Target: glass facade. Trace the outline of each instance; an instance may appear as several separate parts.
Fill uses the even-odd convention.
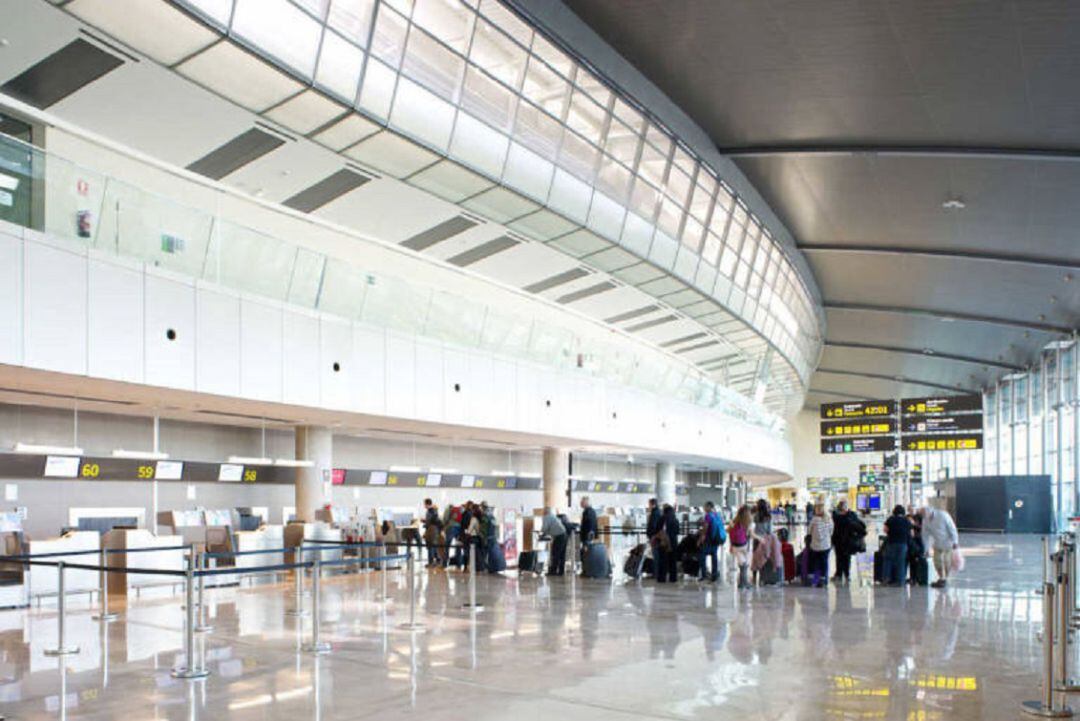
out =
[[[1007,375],[984,391],[984,448],[980,450],[921,453],[906,452],[908,466],[921,462],[930,479],[935,480],[946,474],[954,477],[992,475],[1016,475],[1044,474],[1049,475],[1058,526],[1080,511],[1077,480],[1078,458],[1078,421],[1077,346],[1074,341],[1054,342],[1042,352],[1039,361],[1026,372]]]
[[[801,395],[820,350],[819,308],[783,247],[718,174],[669,132],[496,0],[173,0],[241,44],[328,97],[404,137],[512,190],[518,206],[536,210],[532,213],[484,214],[535,240],[560,245],[559,235],[582,229],[631,250],[711,298],[755,330],[753,338],[736,343],[744,356],[760,364],[771,344],[787,363],[772,363],[772,380],[786,392]],[[426,163],[385,164],[377,168],[413,183]],[[371,161],[360,144],[331,148],[363,162]]]

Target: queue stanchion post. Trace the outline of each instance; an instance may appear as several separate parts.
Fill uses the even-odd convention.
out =
[[[1080,693],[1080,686],[1070,676],[1070,615],[1072,611],[1072,592],[1074,580],[1072,576],[1074,542],[1072,534],[1064,534],[1061,540],[1061,548],[1055,558],[1055,567],[1057,582],[1056,594],[1057,612],[1056,619],[1057,665],[1055,690],[1064,693]]]
[[[1066,718],[1072,716],[1072,710],[1065,706],[1056,704],[1054,677],[1055,673],[1054,639],[1055,633],[1055,583],[1053,579],[1045,578],[1043,586],[1043,631],[1042,635],[1043,651],[1043,667],[1042,696],[1039,700],[1023,701],[1021,708],[1025,714],[1040,718]],[[1049,549],[1048,541],[1044,538],[1043,545],[1045,550]],[[1049,567],[1044,561],[1044,571]]]
[[[407,582],[409,597],[409,618],[408,622],[400,624],[398,628],[411,631],[424,631],[425,625],[416,621],[416,599],[415,576],[414,560],[412,554],[408,555],[406,563]]]
[[[65,642],[66,626],[66,603],[65,580],[65,565],[64,561],[59,561],[56,566],[58,577],[58,642],[56,648],[44,650],[44,655],[51,657],[58,657],[79,654],[79,646],[67,646]]]
[[[384,548],[380,562],[380,564],[382,596],[381,600],[385,602],[389,600],[387,570],[386,553]],[[411,562],[411,556],[410,558],[410,564]]]
[[[100,575],[100,581],[101,585],[100,589],[99,612],[92,617],[91,619],[106,623],[118,620],[119,614],[109,611],[108,576],[105,561],[105,551],[101,550],[99,554],[101,568]]]
[[[311,641],[303,646],[303,650],[309,653],[320,655],[329,653],[331,649],[330,644],[321,640],[320,620],[321,562],[321,554],[317,553],[312,568],[312,632]]]
[[[196,680],[206,678],[210,673],[205,667],[197,667],[195,657],[195,578],[196,556],[193,543],[189,551],[185,582],[186,603],[185,607],[184,640],[185,666],[174,668],[171,673],[172,677],[187,680]]]
[[[304,594],[304,580],[305,568],[303,564],[304,555],[303,546],[298,546],[296,551],[298,564],[294,569],[294,581],[295,591],[293,608],[285,612],[287,616],[301,618],[306,616],[307,612],[304,608],[303,598]]]
[[[197,600],[198,614],[198,621],[194,629],[198,633],[206,633],[214,631],[213,625],[209,623],[208,613],[205,601],[205,576],[200,574],[198,578],[198,596]],[[199,555],[200,561],[198,565],[204,573],[208,568],[208,558],[205,551]]]
[[[467,556],[469,568],[469,601],[462,605],[463,609],[474,612],[483,611],[483,605],[477,602],[476,597],[476,568],[478,564],[478,544],[471,539],[467,546]]]

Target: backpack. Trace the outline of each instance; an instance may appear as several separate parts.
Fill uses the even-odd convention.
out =
[[[706,515],[708,522],[708,537],[707,535],[708,544],[712,547],[718,547],[723,545],[727,539],[723,524],[718,515],[714,511]]]
[[[463,519],[463,514],[462,510],[460,506],[456,506],[452,508],[451,516],[452,520],[456,523],[460,525]]]
[[[495,525],[492,516],[489,514],[481,514],[479,522],[481,537],[487,539],[495,538]]]

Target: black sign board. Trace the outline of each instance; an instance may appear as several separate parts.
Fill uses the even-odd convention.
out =
[[[831,403],[821,404],[820,417],[827,420],[834,419],[845,419],[882,418],[896,415],[896,402],[892,400],[870,400],[866,401]]]
[[[956,450],[977,450],[983,448],[983,434],[979,433],[965,433],[949,435],[905,435],[902,439],[902,449],[908,451],[933,451]]]
[[[981,431],[983,427],[983,415],[976,413],[968,413],[970,414],[948,415],[904,416],[902,423],[902,429],[905,434],[914,433],[918,434],[969,431]]]
[[[821,454],[830,454],[892,451],[896,449],[896,441],[895,436],[877,436],[841,438],[823,438],[820,442]]]
[[[982,396],[978,394],[969,394],[971,395],[912,398],[902,399],[900,404],[902,416],[947,415],[957,413],[983,412]]]
[[[860,436],[890,435],[896,432],[895,420],[891,418],[866,418],[841,421],[820,421],[820,431],[822,438]]]

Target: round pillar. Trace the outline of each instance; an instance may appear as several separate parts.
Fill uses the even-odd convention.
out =
[[[542,482],[544,506],[566,510],[570,455],[569,451],[553,448],[547,448],[543,450],[542,467]]]
[[[676,505],[676,471],[674,463],[658,463],[656,467],[656,495],[659,505],[667,504]]]
[[[316,521],[316,512],[330,501],[327,488],[330,483],[332,464],[332,433],[330,429],[310,426],[298,426],[295,430],[295,459],[313,462],[310,467],[296,467],[295,490],[296,519],[306,522]]]

